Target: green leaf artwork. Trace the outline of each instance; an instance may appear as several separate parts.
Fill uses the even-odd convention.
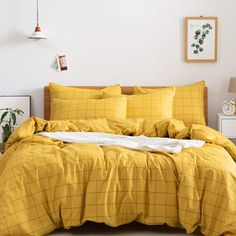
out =
[[[17,108],[17,109],[6,108],[4,109],[0,109],[0,111],[4,111],[2,115],[1,116],[0,120],[0,124],[2,128],[3,132],[3,142],[5,143],[8,139],[13,131],[15,126],[17,125],[17,116],[21,116],[25,113],[23,111]]]
[[[206,39],[210,32],[213,28],[209,23],[202,25],[201,29],[196,30],[193,36],[193,40],[195,40],[191,43],[191,47],[193,48],[193,53],[197,55],[200,53],[204,52],[204,40]]]

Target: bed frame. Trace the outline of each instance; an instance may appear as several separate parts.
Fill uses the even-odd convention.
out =
[[[44,119],[49,120],[50,116],[50,105],[51,103],[49,86],[45,86],[44,89]],[[204,94],[204,111],[206,122],[207,124],[208,122],[208,89],[209,88],[205,87]],[[133,90],[134,86],[121,86],[122,94],[129,95],[133,94]],[[92,89],[96,90],[105,88],[107,86],[71,86],[71,87],[88,89]],[[148,88],[152,89],[159,88],[164,88],[160,86],[141,86],[144,88]]]

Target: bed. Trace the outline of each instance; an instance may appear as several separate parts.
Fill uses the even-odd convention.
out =
[[[58,120],[48,121],[51,109],[49,89],[45,86],[45,119],[32,117],[20,126],[11,136],[6,146],[7,150],[0,160],[0,235],[46,235],[57,228],[68,228],[81,225],[88,221],[103,223],[113,227],[135,221],[149,225],[159,225],[166,224],[173,227],[185,228],[188,233],[193,233],[199,226],[203,235],[236,235],[236,164],[236,149],[232,142],[216,131],[204,125],[196,124],[186,126],[176,119],[164,119],[155,123],[145,119],[127,120],[118,119],[72,120]],[[120,146],[101,146],[93,143],[73,142],[68,142],[42,135],[42,132],[52,133],[57,132],[75,133],[90,132],[99,132],[108,133],[111,128],[110,134],[117,133],[128,136],[144,135],[168,137],[180,140],[201,140],[206,143],[200,148],[193,147],[187,148],[175,154],[162,151],[141,151]],[[126,94],[132,93],[133,87],[122,87],[122,92]],[[205,88],[204,103],[207,104],[207,90]],[[89,87],[89,89],[100,89],[103,87]],[[204,112],[207,116],[207,105]]]

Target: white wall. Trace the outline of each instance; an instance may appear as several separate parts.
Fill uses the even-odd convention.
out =
[[[235,11],[236,7],[236,0],[102,0],[40,0],[40,24],[48,39],[44,41],[29,41],[26,36],[33,31],[35,24],[35,0],[0,0],[0,94],[30,94],[33,98],[32,109],[34,115],[43,116],[43,86],[52,81],[68,85],[109,85],[117,82],[123,85],[179,85],[191,83],[200,80],[205,80],[209,90],[209,125],[215,127],[216,113],[221,110],[221,101],[228,97],[227,88],[230,77],[236,75],[236,31],[235,27],[236,17]],[[183,62],[183,17],[188,16],[200,16],[219,16],[219,58],[217,64],[188,64]],[[61,52],[66,54],[68,58],[69,70],[64,72],[55,72],[49,67],[54,55]]]

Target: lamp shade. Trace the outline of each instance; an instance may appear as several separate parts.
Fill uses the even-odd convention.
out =
[[[232,93],[236,93],[236,77],[232,77],[230,80],[228,91],[228,92]]]
[[[35,30],[32,34],[32,35],[28,37],[31,39],[46,39],[45,35],[41,32],[41,29],[38,25],[37,27],[36,25]]]

